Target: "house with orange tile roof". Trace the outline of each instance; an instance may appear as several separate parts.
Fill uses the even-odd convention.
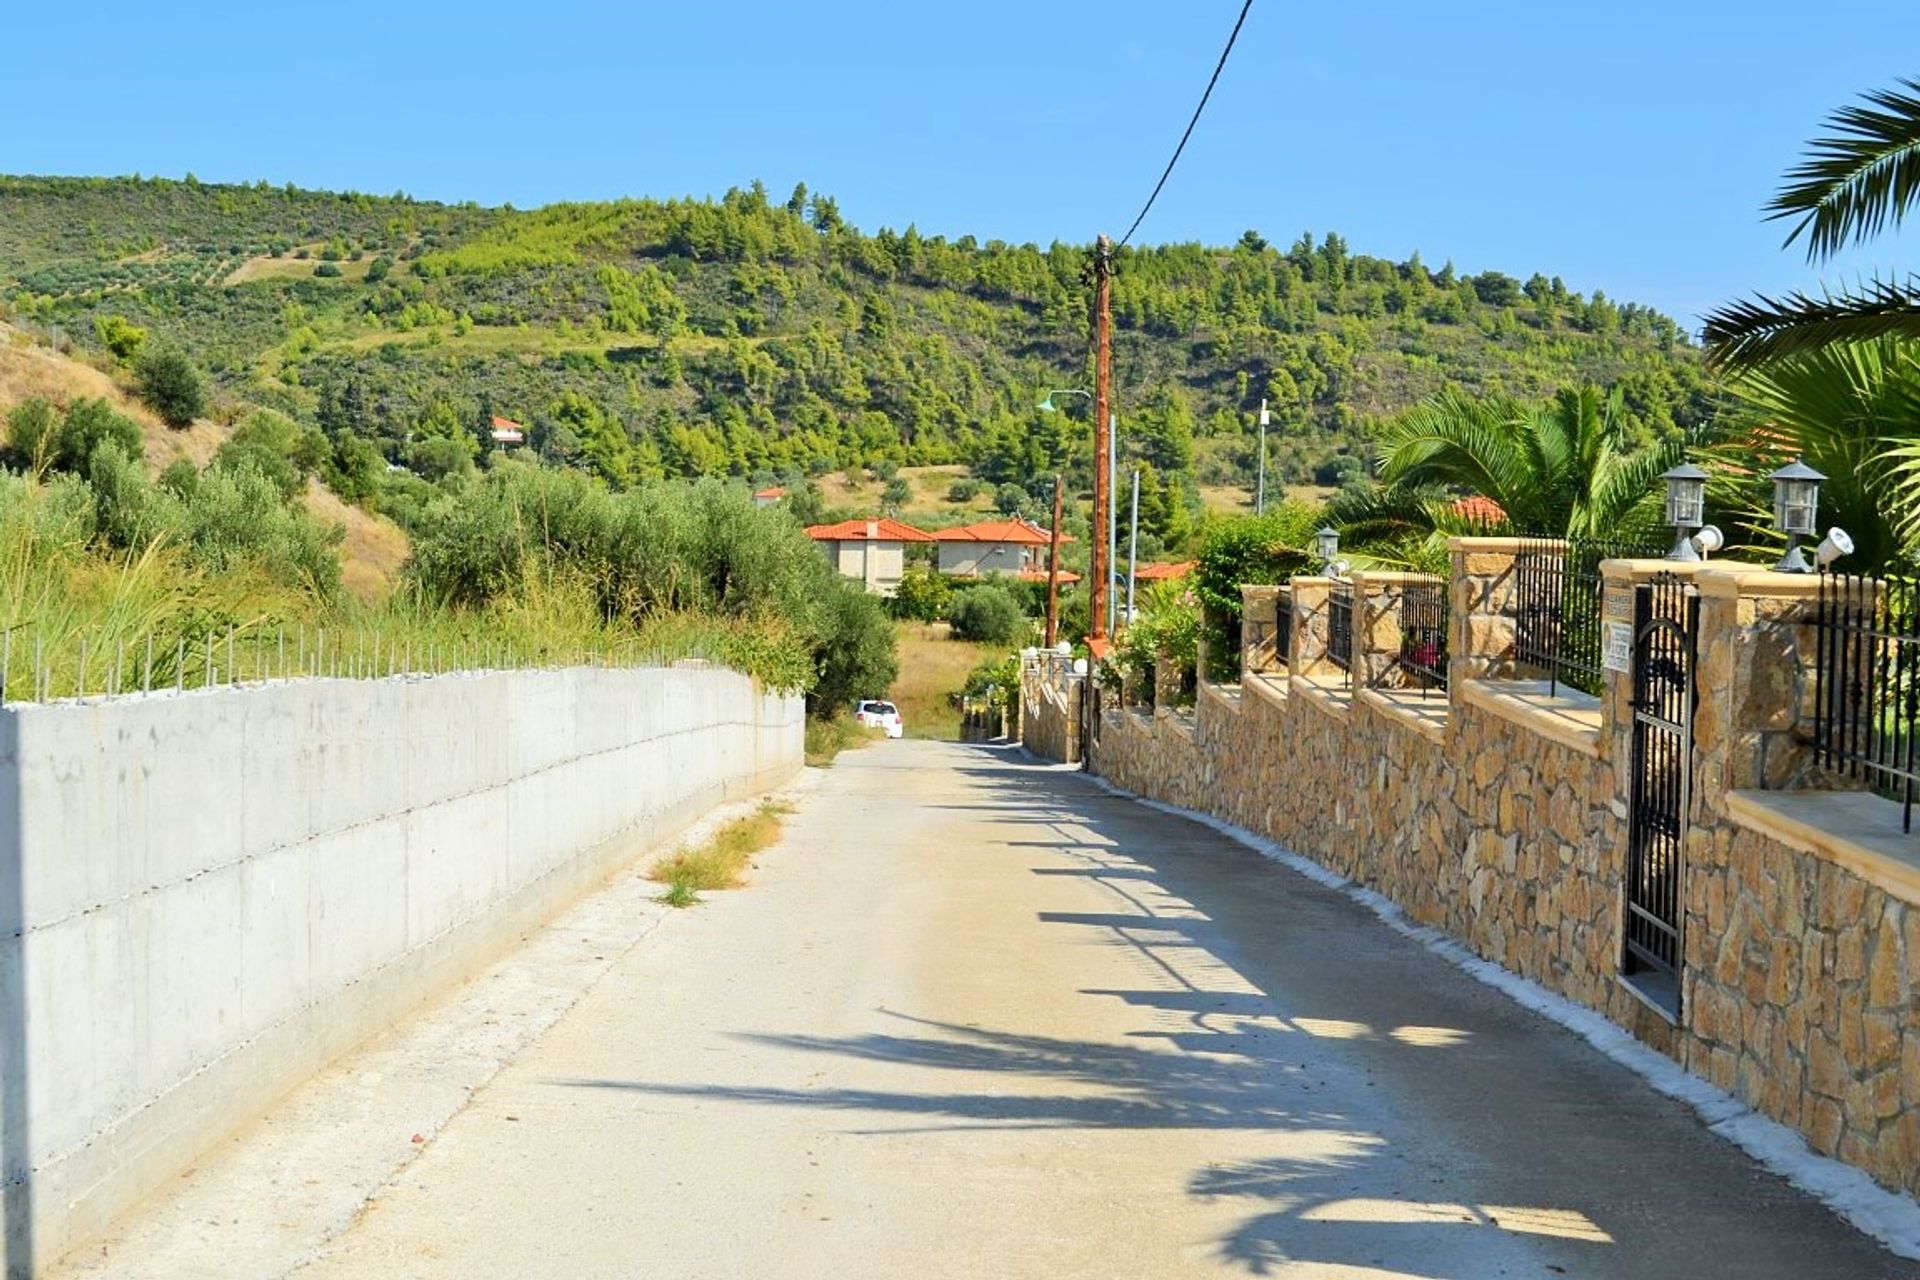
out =
[[[496,415],[490,418],[490,437],[494,444],[504,447],[513,447],[523,445],[526,440],[526,430],[523,425],[513,420]]]
[[[938,568],[943,573],[968,578],[997,572],[1017,576],[1025,573],[1038,573],[1044,578],[1051,532],[1028,519],[990,520],[936,531],[931,536],[938,544]],[[1074,541],[1070,536],[1062,535],[1062,543]]]
[[[1197,567],[1197,561],[1191,560],[1180,562],[1142,562],[1134,568],[1134,577],[1137,582],[1147,582],[1171,580],[1186,576]]]
[[[1482,495],[1475,494],[1459,498],[1451,504],[1451,510],[1456,515],[1484,526],[1494,526],[1506,522],[1506,512],[1499,502]]]
[[[788,496],[788,491],[783,487],[775,486],[757,490],[752,494],[752,499],[756,507],[765,507],[777,504]]]
[[[805,531],[822,549],[830,563],[840,575],[860,582],[869,593],[889,597],[896,594],[905,569],[905,547],[908,542],[930,542],[935,539],[927,533],[893,518],[846,520],[838,523],[809,526]]]

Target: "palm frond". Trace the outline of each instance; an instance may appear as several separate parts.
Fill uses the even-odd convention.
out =
[[[1812,297],[1797,291],[1778,299],[1761,296],[1729,304],[1706,316],[1704,335],[1708,365],[1726,370],[1749,370],[1771,362],[1808,354],[1837,343],[1856,343],[1894,336],[1920,341],[1920,289],[1911,275],[1906,283],[1874,279],[1856,291]]]
[[[1850,243],[1859,244],[1879,234],[1888,224],[1899,225],[1920,194],[1920,95],[1920,81],[1901,79],[1899,88],[1864,94],[1864,103],[1841,108],[1828,121],[1833,133],[1810,144],[1808,156],[1785,176],[1787,183],[1767,206],[1770,219],[1796,218],[1785,242],[1789,245],[1805,234],[1809,261],[1822,261]]]

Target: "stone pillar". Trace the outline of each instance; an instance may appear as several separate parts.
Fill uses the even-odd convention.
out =
[[[1358,688],[1401,687],[1413,682],[1400,662],[1406,636],[1405,611],[1409,587],[1444,587],[1445,580],[1431,574],[1398,572],[1356,571],[1351,576],[1354,595],[1354,646],[1352,674]]]
[[[1241,666],[1243,679],[1249,676],[1271,673],[1283,667],[1289,655],[1277,654],[1275,648],[1277,631],[1276,610],[1291,605],[1286,588],[1275,585],[1241,585],[1242,617],[1242,643]]]
[[[1294,609],[1289,670],[1292,675],[1308,677],[1338,677],[1342,672],[1328,658],[1329,635],[1328,606],[1333,580],[1325,577],[1312,576],[1291,578],[1290,591]]]
[[[1179,665],[1164,652],[1156,653],[1154,672],[1153,705],[1156,711],[1174,709],[1180,700],[1181,682]]]
[[[1530,674],[1517,669],[1515,655],[1517,593],[1515,575],[1523,540],[1503,537],[1453,537],[1448,544],[1452,562],[1449,649],[1449,679],[1453,683],[1469,679],[1515,679]],[[1528,540],[1529,547],[1561,548],[1565,544]]]
[[[1695,715],[1697,790],[1702,805],[1714,815],[1723,815],[1728,790],[1830,789],[1837,783],[1815,772],[1809,740],[1813,726],[1818,646],[1816,631],[1819,585],[1817,575],[1780,574],[1757,567],[1722,565],[1702,570],[1694,577],[1701,596],[1700,645],[1697,673],[1699,695]]]

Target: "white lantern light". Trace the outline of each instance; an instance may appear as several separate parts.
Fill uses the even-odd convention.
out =
[[[1699,560],[1699,554],[1689,533],[1704,524],[1704,494],[1708,472],[1686,461],[1664,472],[1662,478],[1666,485],[1666,522],[1676,528],[1677,539],[1668,559],[1687,561]]]
[[[1815,534],[1817,526],[1819,484],[1827,477],[1797,459],[1769,475],[1774,487],[1774,513],[1776,525],[1788,538],[1787,551],[1775,569],[1781,572],[1805,573],[1811,570],[1799,547],[1801,538]]]
[[[1335,576],[1333,572],[1339,549],[1339,531],[1327,525],[1316,533],[1318,551],[1328,576]]]

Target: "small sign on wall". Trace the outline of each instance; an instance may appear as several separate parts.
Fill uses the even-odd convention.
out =
[[[1630,623],[1606,620],[1603,624],[1602,665],[1605,670],[1625,673],[1631,669],[1632,627]]]

